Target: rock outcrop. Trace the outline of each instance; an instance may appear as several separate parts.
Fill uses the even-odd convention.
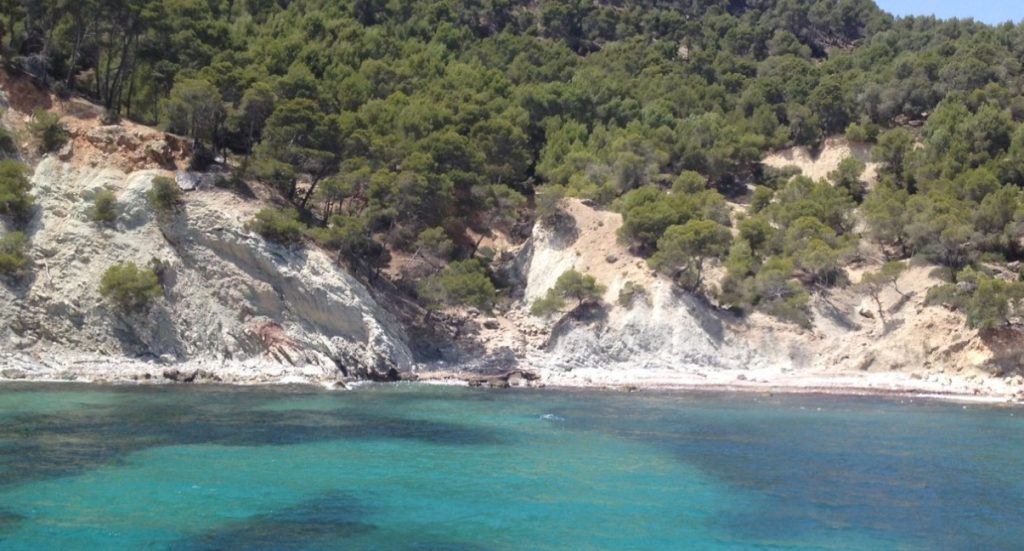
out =
[[[577,200],[569,200],[564,207],[572,221],[555,230],[539,225],[518,255],[524,299],[499,317],[498,323],[476,324],[474,335],[485,353],[497,358],[500,351],[511,351],[515,361],[503,360],[499,370],[507,373],[521,368],[539,371],[542,384],[622,387],[627,385],[656,386],[798,387],[817,390],[862,389],[878,392],[915,390],[925,392],[1013,396],[1024,390],[1019,354],[1009,336],[981,334],[967,327],[962,314],[924,303],[928,288],[938,283],[928,266],[912,266],[899,279],[901,293],[889,288],[879,296],[885,310],[883,319],[854,287],[824,290],[814,294],[810,328],[784,323],[757,312],[747,316],[737,316],[701,298],[679,290],[618,243],[615,235],[622,222],[618,213],[596,210]],[[526,314],[530,303],[545,294],[561,273],[571,268],[594,276],[606,289],[601,306],[579,309],[546,321]],[[643,290],[628,306],[618,304],[619,293],[629,283]],[[850,278],[856,282],[864,271],[878,267],[869,261],[850,270]],[[721,270],[711,267],[710,282],[721,276]],[[486,372],[488,365],[471,365],[474,372]]]
[[[204,374],[204,379],[235,382],[335,380],[342,377],[410,371],[414,365],[399,324],[379,306],[364,287],[322,252],[312,248],[290,249],[269,243],[243,227],[260,205],[218,188],[189,192],[179,213],[157,218],[145,199],[154,176],[173,174],[155,169],[126,173],[114,168],[82,168],[49,156],[36,166],[33,191],[39,207],[29,227],[33,268],[30,278],[0,288],[0,363],[34,378],[90,379],[187,378],[190,373]],[[125,260],[141,265],[159,264],[166,293],[146,315],[121,315],[108,306],[98,294],[99,282],[108,266]],[[104,187],[117,193],[118,217],[114,227],[103,228],[90,221],[88,214],[94,195]],[[166,373],[185,374],[166,378]]]

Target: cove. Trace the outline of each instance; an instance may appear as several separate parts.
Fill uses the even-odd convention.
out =
[[[13,384],[0,386],[0,549],[187,549],[744,549],[1015,548],[1024,540],[1024,422],[1022,409],[887,398],[700,393],[529,390],[509,392],[419,385],[371,385],[340,393],[305,388],[131,387]]]

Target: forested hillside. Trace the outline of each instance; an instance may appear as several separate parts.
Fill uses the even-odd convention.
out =
[[[529,221],[557,224],[559,199],[569,194],[623,213],[622,240],[685,289],[709,295],[716,303],[742,311],[758,308],[784,319],[803,324],[809,292],[850,283],[844,268],[875,246],[892,262],[863,282],[867,291],[887,283],[913,257],[939,265],[949,285],[932,288],[931,300],[961,309],[976,328],[1010,324],[1024,297],[1019,262],[1024,256],[1024,79],[1024,27],[922,18],[893,19],[868,0],[688,0],[674,1],[496,0],[0,0],[0,39],[7,64],[33,75],[60,95],[81,94],[103,105],[111,122],[123,116],[193,138],[197,169],[226,158],[242,180],[259,180],[276,188],[290,208],[260,212],[252,226],[272,240],[314,239],[359,269],[374,270],[399,251],[427,256],[438,269],[417,290],[424,303],[490,305],[499,294],[489,252],[473,236],[492,228],[516,236]],[[822,182],[762,167],[765,152],[793,145],[813,145],[836,133],[873,145],[880,181],[869,187],[862,178],[863,164],[851,158]],[[14,213],[28,192],[13,167],[0,174],[0,213]],[[706,266],[721,261],[728,273],[719,285],[707,286]],[[737,217],[729,203],[745,205]]]

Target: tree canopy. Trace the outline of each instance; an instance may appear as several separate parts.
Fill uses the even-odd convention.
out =
[[[803,309],[809,290],[845,284],[845,265],[857,256],[860,235],[878,244],[892,261],[918,255],[953,272],[1024,260],[1024,94],[1024,25],[987,26],[973,21],[891,17],[869,0],[698,0],[682,2],[558,0],[483,2],[464,0],[357,1],[157,0],[1,0],[4,31],[0,46],[6,59],[62,93],[81,93],[106,107],[108,118],[128,117],[191,137],[197,145],[197,163],[234,155],[243,171],[277,189],[297,214],[268,219],[296,238],[299,224],[313,224],[312,236],[344,257],[370,266],[385,262],[389,251],[414,253],[443,245],[437,262],[466,262],[478,253],[470,236],[498,228],[509,231],[524,221],[558,222],[563,196],[578,197],[623,213],[622,239],[657,265],[699,274],[705,261],[722,260],[728,271],[720,302],[737,308],[764,307],[791,317]],[[822,181],[770,171],[760,163],[765,151],[795,145],[813,146],[838,133],[870,146],[880,180],[868,190],[863,163],[850,159]],[[32,201],[16,168],[0,165],[0,214],[27,216]],[[59,146],[63,129],[43,116],[37,132],[45,150]],[[725,200],[743,198],[753,188],[748,208],[736,222]],[[705,229],[715,246],[697,246]],[[477,272],[460,263],[459,278]]]

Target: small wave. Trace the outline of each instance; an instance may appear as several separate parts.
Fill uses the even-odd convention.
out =
[[[563,422],[566,420],[564,418],[554,414],[548,413],[540,416],[541,420]]]

